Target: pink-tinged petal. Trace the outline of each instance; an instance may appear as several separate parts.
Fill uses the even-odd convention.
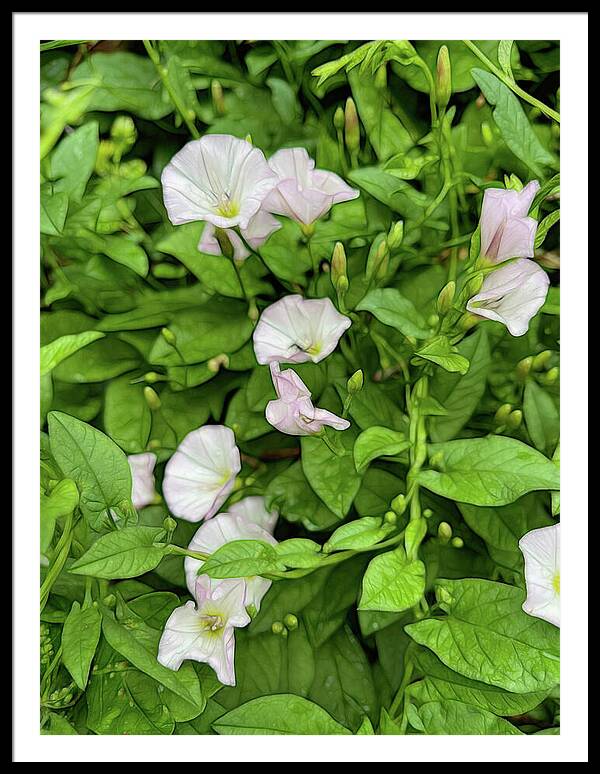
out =
[[[540,189],[539,181],[535,180],[527,184],[518,194],[518,203],[516,208],[511,211],[511,216],[517,218],[527,216],[535,197]]]
[[[527,597],[523,605],[523,610],[529,614],[548,621],[560,627],[560,524],[533,530],[523,536],[518,543],[524,557]]]
[[[215,235],[215,228],[212,224],[207,222],[204,227],[198,247],[198,251],[211,255],[222,255],[221,247]],[[251,254],[240,237],[233,229],[224,229],[225,233],[228,237],[233,248],[233,258],[238,261],[244,260]]]
[[[219,509],[233,489],[235,478],[241,468],[239,451],[236,446],[233,432],[228,427],[207,425],[187,434],[167,464],[163,482],[163,495],[172,514],[189,521],[195,522],[212,517]]]
[[[140,509],[154,502],[156,498],[154,471],[157,459],[153,453],[140,453],[142,454],[129,455],[127,459],[132,473],[132,501],[135,508]]]
[[[279,363],[274,361],[270,363],[270,370],[273,383],[278,398],[286,402],[292,402],[304,398],[310,398],[311,394],[307,387],[297,374],[292,369],[288,369],[281,371]]]
[[[264,206],[272,212],[288,217],[303,225],[309,225],[328,212],[333,204],[333,197],[325,192],[311,188],[304,189],[300,188],[294,179],[287,179],[280,182],[277,186],[267,197]]]
[[[502,265],[487,275],[479,293],[471,298],[467,304],[467,310],[477,315],[503,323],[513,336],[520,336],[527,332],[530,321],[544,304],[549,285],[549,279],[545,271],[532,261],[525,259],[519,259]]]
[[[359,190],[351,188],[340,176],[333,172],[322,170],[316,170],[313,175],[313,180],[317,185],[317,187],[325,193],[330,195],[334,204],[340,203],[358,198],[360,194]]]
[[[305,148],[285,148],[279,150],[270,157],[268,161],[269,165],[276,175],[279,181],[287,179],[293,179],[303,188],[309,187],[311,182],[311,176],[315,166],[315,162],[309,155]]]
[[[228,512],[244,523],[254,524],[273,534],[279,515],[276,509],[271,510],[270,512],[266,510],[266,501],[264,497],[260,496],[249,496],[230,506]]]
[[[315,407],[314,416],[314,420],[322,426],[325,425],[337,430],[344,430],[350,427],[350,422],[344,418],[340,417],[329,411]]]
[[[281,223],[269,212],[261,208],[250,221],[247,228],[243,232],[243,236],[247,243],[255,250],[265,242],[272,233],[281,228]]]
[[[289,295],[284,297],[264,310],[254,331],[253,337],[255,354],[260,364],[267,364],[275,361],[294,363],[299,363],[308,361],[319,362],[335,349],[342,334],[351,324],[351,320],[338,312],[329,298],[315,299],[305,299],[298,295]]]
[[[513,258],[529,258],[534,256],[534,243],[538,222],[532,218],[526,217],[509,220],[504,227],[498,248],[496,261],[501,262]]]
[[[206,661],[206,647],[199,617],[194,601],[189,601],[185,605],[174,610],[167,621],[159,643],[157,659],[163,666],[173,670],[178,670],[184,660]]]
[[[530,248],[528,242],[519,241],[518,236],[525,240],[526,235],[523,231],[523,225],[512,228],[513,221],[528,220],[527,215],[532,202],[540,187],[538,181],[532,181],[519,192],[511,189],[499,189],[495,188],[485,189],[480,221],[481,233],[481,254],[496,262],[500,262],[514,257],[531,257],[533,253],[533,241]],[[516,246],[516,252],[511,252],[512,248]],[[512,232],[505,236],[506,231]]]
[[[263,153],[246,141],[227,135],[208,135],[188,143],[172,158],[163,171],[161,178],[165,206],[170,220],[174,225],[203,220],[222,228],[247,227],[249,221],[257,212],[266,196],[276,183],[276,177],[267,163]]]

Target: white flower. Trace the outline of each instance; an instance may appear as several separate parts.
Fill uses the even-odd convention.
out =
[[[327,213],[334,204],[350,200],[359,196],[359,191],[350,187],[335,173],[324,170],[315,170],[315,161],[311,159],[304,147],[278,150],[269,160],[269,164],[278,177],[277,187],[270,192],[265,201],[265,208],[272,212],[289,217],[306,226],[311,224],[320,217]]]
[[[231,429],[220,425],[206,425],[187,434],[167,464],[163,482],[163,493],[171,514],[192,522],[211,518],[219,509],[233,489],[236,475],[241,469],[240,453],[235,444],[235,438]]]
[[[272,379],[278,398],[269,402],[266,407],[265,414],[267,421],[278,430],[286,434],[298,436],[315,434],[320,432],[325,424],[340,431],[346,429],[351,425],[348,421],[326,410],[315,407],[311,400],[311,393],[298,375],[291,368],[281,372],[278,362],[272,362],[270,366]]]
[[[524,535],[519,542],[519,546],[524,556],[527,597],[522,607],[525,612],[531,615],[548,621],[556,626],[560,626],[560,524],[533,530]]]
[[[485,190],[480,221],[481,231],[481,254],[498,263],[511,258],[527,258],[534,256],[534,243],[537,226],[537,221],[527,215],[534,198],[540,187],[538,181],[532,181],[520,191],[491,188]]]
[[[184,606],[176,608],[170,615],[160,640],[157,659],[162,665],[173,670],[178,670],[184,660],[191,660],[207,663],[214,669],[219,680],[224,685],[235,685],[235,672],[234,655],[235,645],[234,628],[246,626],[251,620],[245,609],[244,584],[236,580],[225,580],[215,581],[206,576],[202,576],[197,579],[194,594],[196,602],[188,601]]]
[[[278,514],[277,510],[267,511],[265,505],[265,498],[261,496],[248,496],[228,507],[228,513],[241,518],[244,522],[255,524],[272,534],[278,519]]]
[[[273,232],[281,228],[281,223],[272,215],[261,208],[251,219],[246,229],[240,229],[241,237],[232,229],[226,229],[225,231],[233,248],[233,258],[237,261],[245,260],[250,254],[245,242],[254,250],[261,246]],[[215,235],[215,227],[210,223],[206,223],[198,247],[199,252],[215,255],[222,255],[221,246]]]
[[[485,277],[480,292],[470,299],[466,308],[474,314],[503,323],[513,336],[521,336],[527,332],[530,321],[544,304],[549,286],[549,279],[545,271],[531,260],[518,259],[493,270]]]
[[[272,362],[288,362],[299,363],[307,361],[319,362],[329,355],[336,347],[341,336],[351,325],[351,320],[337,311],[329,298],[313,299],[305,299],[299,295],[288,295],[275,302],[264,310],[256,326],[253,336],[255,353],[258,363],[265,364]]]
[[[237,515],[231,512],[221,513],[202,525],[194,535],[188,547],[189,551],[195,551],[209,555],[227,543],[238,540],[259,540],[275,546],[277,542],[270,532],[248,519],[248,512],[240,512],[239,507]],[[271,585],[271,581],[258,576],[241,579],[246,585],[245,605],[254,605],[257,612],[260,608],[261,601]],[[192,557],[186,557],[184,562],[186,581],[189,590],[193,593],[198,575],[204,562]]]
[[[154,470],[157,459],[153,453],[141,453],[139,454],[129,455],[127,458],[131,471],[132,477],[132,501],[135,508],[140,509],[156,501],[157,494],[155,490],[155,485]]]
[[[229,135],[214,134],[189,142],[172,158],[163,171],[161,178],[164,202],[170,221],[176,225],[197,221],[207,221],[215,226],[226,229],[238,226],[243,229],[248,228],[251,218],[258,212],[264,199],[277,181],[262,152],[248,142]]]

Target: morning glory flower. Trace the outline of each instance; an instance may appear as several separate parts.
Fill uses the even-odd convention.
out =
[[[474,314],[503,323],[513,336],[521,336],[527,332],[530,321],[544,304],[549,286],[549,279],[545,271],[532,261],[527,259],[519,259],[495,269],[486,276],[479,292],[468,301],[466,308]]]
[[[286,434],[298,436],[311,435],[321,432],[322,428],[326,425],[338,430],[343,430],[351,426],[348,421],[326,410],[315,407],[311,400],[311,393],[298,375],[291,368],[281,372],[278,362],[272,362],[270,366],[272,379],[278,397],[267,404],[265,414],[267,421],[278,430]]]
[[[329,171],[315,169],[315,162],[303,147],[278,150],[270,159],[268,163],[277,176],[277,186],[270,192],[265,201],[265,207],[271,212],[289,217],[307,227],[328,212],[334,204],[350,200],[359,196],[359,191],[350,187],[336,174]]]
[[[251,521],[238,508],[238,513],[227,512],[221,513],[202,525],[194,535],[188,547],[189,551],[195,551],[209,555],[227,543],[238,540],[259,540],[273,545],[277,544],[277,540],[266,529]],[[245,583],[245,602],[247,606],[253,605],[257,612],[260,608],[262,599],[271,586],[271,582],[259,576],[240,579]],[[189,590],[193,594],[198,575],[204,562],[192,557],[186,557],[184,563],[186,582]]]
[[[232,430],[222,425],[206,425],[187,434],[167,464],[165,470],[163,485],[163,493],[171,514],[192,522],[211,518],[216,513],[232,491],[236,476],[241,468],[240,456]]]
[[[261,208],[250,220],[247,228],[241,230],[241,237],[232,229],[224,229],[233,248],[233,258],[237,261],[245,260],[250,254],[247,245],[254,250],[261,246],[273,232],[281,228],[281,223],[272,215]],[[197,249],[204,253],[215,255],[222,255],[221,247],[215,235],[215,226],[211,223],[206,223]]]
[[[560,523],[550,526],[533,530],[524,535],[519,542],[519,546],[523,555],[525,564],[525,577],[527,592],[527,597],[522,607],[525,612],[531,615],[548,621],[556,626],[560,626]]]
[[[157,494],[155,490],[155,485],[154,470],[157,459],[153,453],[142,453],[138,454],[130,455],[127,458],[131,470],[132,478],[132,501],[135,508],[140,509],[155,502],[157,498]]]
[[[198,221],[206,221],[220,228],[228,229],[238,226],[242,229],[247,229],[252,218],[259,210],[265,197],[272,189],[277,181],[262,152],[248,142],[229,135],[213,134],[189,142],[172,158],[163,171],[161,178],[164,202],[170,221],[175,225]]]
[[[481,231],[481,254],[497,264],[511,258],[526,258],[534,256],[534,243],[537,226],[537,221],[527,215],[533,200],[540,187],[538,181],[532,181],[520,191],[491,188],[485,190],[480,221]]]
[[[235,580],[214,580],[206,576],[199,576],[194,591],[195,602],[191,601],[173,611],[167,621],[159,643],[157,660],[164,666],[177,671],[184,660],[192,660],[210,664],[222,685],[235,685],[235,670],[234,657],[235,645],[234,628],[246,626],[251,620],[245,609],[245,583]]]
[[[284,362],[299,363],[309,361],[317,363],[329,355],[336,347],[341,336],[351,325],[351,320],[337,311],[329,298],[313,299],[306,299],[299,295],[288,295],[266,308],[259,319],[253,334],[255,356],[259,364],[267,364],[271,362]]]

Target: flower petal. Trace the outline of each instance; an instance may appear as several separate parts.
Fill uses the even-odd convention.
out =
[[[523,555],[525,564],[525,576],[527,591],[527,597],[523,605],[523,610],[529,614],[546,620],[558,626],[560,625],[560,524],[533,530],[524,535],[518,543]]]
[[[154,502],[156,498],[154,471],[157,459],[153,453],[141,453],[127,456],[132,475],[132,501],[135,508],[140,509]]]

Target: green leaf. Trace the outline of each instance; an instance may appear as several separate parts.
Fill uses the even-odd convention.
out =
[[[99,525],[107,516],[107,511],[114,509],[127,515],[135,515],[131,502],[132,482],[130,468],[125,455],[115,443],[99,430],[66,414],[54,411],[48,414],[48,423],[51,452],[64,474],[74,480],[79,490],[81,508],[93,527]]]
[[[267,735],[274,734],[307,735],[351,734],[349,730],[337,722],[324,710],[318,705],[304,698],[290,694],[259,697],[232,710],[221,717],[212,725],[218,734]]]
[[[92,342],[105,337],[104,333],[97,331],[86,331],[78,334],[68,334],[60,337],[40,348],[40,375],[43,376],[49,373],[61,362],[76,352]]]
[[[363,517],[338,527],[323,546],[323,552],[328,553],[333,551],[350,550],[357,550],[373,546],[385,539],[395,529],[394,525],[387,524],[378,517]]]
[[[523,735],[517,727],[487,711],[458,701],[448,700],[427,702],[417,712],[426,734],[439,735],[455,734],[460,735]]]
[[[453,373],[437,369],[432,377],[430,388],[431,392],[442,404],[446,410],[446,415],[437,416],[430,421],[430,435],[433,441],[440,442],[450,440],[456,436],[475,411],[485,391],[488,371],[491,364],[491,359],[487,335],[484,328],[479,328],[470,336],[459,343],[456,348],[459,354],[469,360],[470,366],[464,375]]]
[[[405,437],[403,433],[383,427],[373,426],[362,432],[356,439],[353,452],[355,464],[357,472],[361,473],[372,461],[378,457],[396,456],[410,447],[411,443]]]
[[[103,422],[107,433],[127,454],[135,454],[145,451],[151,430],[152,418],[150,409],[144,396],[142,384],[131,384],[129,375],[109,382],[105,392]]]
[[[552,226],[560,220],[560,208],[552,212],[543,219],[538,225],[536,233],[534,246],[537,250],[542,245],[548,232]]]
[[[293,523],[300,521],[307,530],[321,530],[326,529],[339,522],[339,518],[320,499],[311,488],[302,469],[301,461],[297,461],[281,473],[277,475],[269,482],[265,493],[268,509],[276,508],[282,517]]]
[[[336,436],[340,443],[340,454],[335,454],[320,438],[307,436],[301,439],[302,455],[301,461],[304,473],[312,489],[332,512],[341,519],[346,516],[360,487],[361,479],[355,468],[352,451],[356,434],[351,428]]]
[[[76,574],[108,579],[132,578],[148,572],[157,566],[165,554],[165,545],[155,545],[165,533],[162,527],[134,526],[121,529],[102,536],[78,559],[70,567],[70,571]]]
[[[149,267],[148,258],[143,248],[130,239],[124,236],[114,235],[102,236],[102,250],[108,257],[132,270],[141,277],[147,277]]]
[[[497,506],[511,503],[529,491],[560,489],[559,472],[554,464],[539,452],[518,440],[501,436],[489,436],[484,438],[474,438],[429,445],[429,456],[441,455],[443,459],[443,471],[421,470],[418,479],[420,484],[434,492],[450,499],[473,504]]]
[[[42,188],[40,195],[40,233],[51,236],[58,236],[62,233],[66,218],[68,209],[68,194],[65,192],[58,192],[51,194]]]
[[[433,339],[420,349],[415,352],[415,354],[436,364],[439,365],[447,371],[453,373],[457,372],[464,375],[469,369],[470,364],[468,359],[464,356],[460,355],[456,347],[452,346],[446,336],[440,335]]]
[[[362,188],[376,199],[389,207],[393,211],[409,219],[417,220],[421,217],[429,201],[428,197],[411,186],[408,182],[400,180],[393,175],[377,167],[365,167],[353,170],[348,174],[349,180]]]
[[[139,366],[141,358],[139,354],[132,346],[112,336],[106,336],[87,345],[84,351],[77,351],[58,365],[53,375],[56,379],[73,384],[101,382],[127,372]]]
[[[202,567],[202,572],[214,578],[238,578],[284,571],[286,567],[273,545],[258,540],[236,540],[225,544],[211,554]]]
[[[406,299],[396,288],[372,289],[355,308],[360,311],[369,311],[381,322],[394,328],[407,336],[424,339],[428,337],[431,333],[425,322],[410,300]]]
[[[436,591],[438,602],[448,615],[440,619],[431,618],[406,626],[405,630],[416,642],[431,649],[446,666],[473,680],[477,680],[516,693],[527,693],[548,690],[556,686],[559,680],[559,628],[524,613],[521,608],[525,595],[523,590],[493,581],[467,579],[452,581],[439,581]]]
[[[51,157],[49,176],[53,183],[52,188],[54,194],[65,193],[70,200],[77,202],[81,201],[89,179],[94,169],[99,142],[98,133],[98,123],[94,121],[89,121],[63,138]]]
[[[523,411],[528,432],[534,447],[544,453],[549,453],[556,448],[560,433],[560,422],[558,410],[552,397],[532,379],[528,379],[525,387],[523,401]]]
[[[531,168],[533,173],[540,177],[544,177],[544,167],[555,167],[556,159],[550,152],[546,150],[538,138],[522,108],[518,98],[493,74],[474,67],[471,73],[489,103],[494,106],[493,116],[505,142],[515,155]]]
[[[80,690],[85,690],[87,684],[90,667],[99,641],[101,630],[101,616],[97,608],[93,607],[82,609],[77,601],[75,601],[65,622],[62,633],[62,661]]]
[[[425,591],[425,566],[420,560],[408,561],[404,548],[399,547],[394,550],[379,555],[372,559],[363,578],[362,591],[358,610],[375,610],[387,612],[401,612],[417,605]]]
[[[56,521],[73,513],[79,502],[79,493],[76,485],[70,478],[59,481],[49,495],[40,494],[40,516],[41,520],[40,537],[40,552],[45,553],[51,542],[54,534]]]

